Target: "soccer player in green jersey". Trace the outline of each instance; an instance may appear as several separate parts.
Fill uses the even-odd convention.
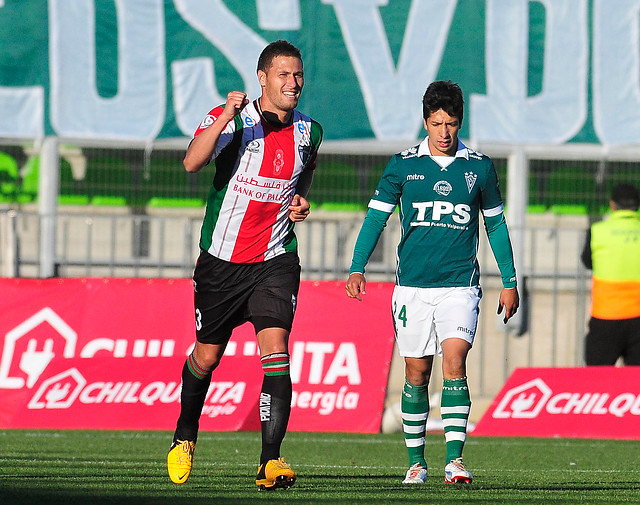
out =
[[[512,249],[504,216],[496,171],[490,158],[465,146],[458,138],[463,116],[463,96],[460,87],[451,81],[438,81],[429,85],[423,98],[423,115],[428,137],[419,144],[393,156],[385,169],[369,205],[369,209],[357,239],[346,287],[347,295],[360,301],[365,293],[365,267],[391,214],[399,206],[402,234],[397,249],[398,261],[392,307],[397,347],[405,362],[405,381],[401,402],[404,436],[409,458],[409,467],[403,484],[423,484],[427,477],[427,465],[424,452],[426,425],[429,409],[428,387],[435,353],[442,356],[443,386],[441,400],[441,410],[446,442],[445,483],[469,483],[474,479],[463,463],[462,455],[471,403],[466,374],[466,359],[475,337],[481,295],[477,254],[480,211],[483,216],[488,239],[501,274],[503,286],[498,302],[498,315],[504,310],[504,323],[517,312],[519,303]]]

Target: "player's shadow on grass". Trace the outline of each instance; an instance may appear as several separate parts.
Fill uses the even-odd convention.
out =
[[[229,491],[220,494],[214,489],[210,489],[206,497],[202,497],[202,490],[185,491],[183,496],[172,496],[168,493],[164,495],[152,496],[113,494],[106,496],[66,492],[57,493],[38,491],[3,492],[2,503],[10,505],[121,505],[165,505],[169,503],[173,505],[253,505],[257,503],[264,505],[273,505],[287,503],[298,505],[309,505],[313,504],[332,505],[369,505],[373,503],[377,505],[416,505],[435,504],[440,502],[431,500],[422,493],[405,493],[400,502],[398,497],[390,498],[381,498],[377,496],[368,496],[362,489],[357,489],[358,497],[336,498],[319,497],[309,493],[308,489],[295,491],[291,489],[264,492],[260,492],[256,489],[238,489],[237,493],[245,496],[235,497],[229,496]]]

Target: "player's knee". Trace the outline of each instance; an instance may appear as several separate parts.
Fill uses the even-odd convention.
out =
[[[443,359],[443,377],[447,379],[454,379],[461,378],[466,376],[466,367],[465,360],[456,357],[446,361]]]
[[[416,363],[412,360],[406,361],[405,372],[406,377],[410,384],[415,386],[419,386],[429,384],[431,371],[429,366],[425,363]]]
[[[225,349],[218,346],[197,343],[192,354],[200,366],[208,371],[214,370],[218,365]]]

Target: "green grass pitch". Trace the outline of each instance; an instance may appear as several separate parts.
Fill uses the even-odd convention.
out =
[[[640,441],[469,437],[465,449],[465,462],[476,478],[471,485],[449,485],[443,483],[444,443],[442,434],[427,434],[428,483],[422,486],[405,486],[401,484],[408,462],[401,434],[288,433],[283,446],[283,455],[297,472],[299,481],[291,489],[259,492],[254,483],[261,434],[254,432],[218,433],[202,432],[198,441],[193,472],[188,482],[181,486],[172,485],[166,473],[166,457],[171,435],[167,432],[0,430],[0,503],[8,505],[108,504],[129,505],[169,504],[173,505],[287,503],[303,505],[426,504],[581,504],[640,504]]]

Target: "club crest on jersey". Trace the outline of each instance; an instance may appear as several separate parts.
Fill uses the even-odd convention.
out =
[[[215,116],[211,115],[207,115],[202,121],[200,124],[200,128],[206,128],[213,124],[217,118]]]
[[[274,160],[273,165],[274,174],[276,175],[280,174],[284,165],[284,151],[281,149],[277,149],[275,152]]]
[[[443,180],[440,181],[439,181],[434,185],[433,190],[437,193],[443,196],[447,196],[451,193],[452,189],[452,188],[451,184],[447,181]]]
[[[477,175],[472,172],[465,172],[465,179],[469,194],[472,190],[475,184],[477,179]]]

